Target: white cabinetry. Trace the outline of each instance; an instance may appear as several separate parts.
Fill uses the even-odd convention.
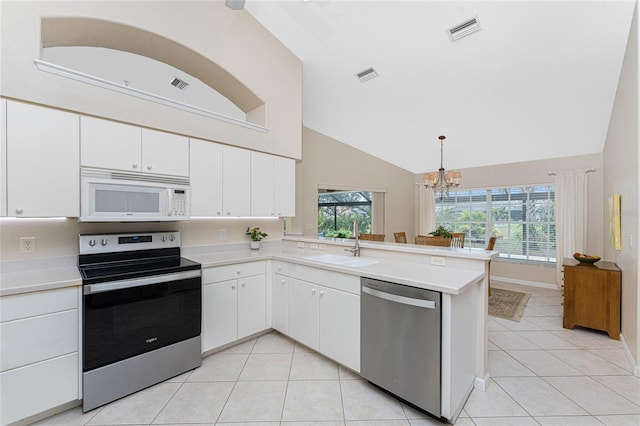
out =
[[[251,152],[247,150],[228,146],[223,146],[223,216],[251,216]]]
[[[295,216],[295,164],[294,160],[256,152],[251,152],[251,213],[253,216],[274,217]]]
[[[191,215],[203,217],[217,217],[222,216],[223,210],[222,188],[223,184],[223,146],[219,144],[196,139],[190,139],[191,190]]]
[[[81,121],[81,164],[84,166],[138,172],[183,176],[189,176],[189,139],[185,137],[110,121],[82,116]]]
[[[289,302],[289,284],[290,278],[286,276],[286,263],[278,261],[274,261],[273,268],[274,273],[272,283],[272,307],[271,311],[272,315],[272,327],[277,330],[286,335],[289,335],[288,320],[289,316],[288,312]]]
[[[266,266],[264,261],[260,261],[209,268],[203,270],[203,322],[202,326],[203,346],[203,353],[210,350],[266,329],[266,278],[265,274]]]
[[[78,342],[79,316],[78,311],[79,291],[76,287],[3,297],[0,301],[0,331],[2,351],[0,357],[0,402],[1,424],[11,423],[73,401],[79,399],[79,373]]]
[[[279,287],[283,279],[288,289],[287,311],[289,336],[356,371],[360,369],[360,290],[359,277],[290,263],[276,265],[276,272],[273,287],[273,320],[275,329],[276,319],[281,322],[285,319],[277,317],[276,305],[282,314],[285,300]]]
[[[7,186],[6,177],[6,100],[0,98],[0,216],[7,216],[7,196],[6,192]]]
[[[79,115],[70,113],[7,100],[6,122],[7,178],[7,215],[19,217],[53,217],[57,216],[78,217],[80,205],[79,158]]]

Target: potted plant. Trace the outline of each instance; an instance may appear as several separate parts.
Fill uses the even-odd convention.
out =
[[[452,236],[450,232],[445,228],[441,225],[434,231],[429,233],[429,235],[431,235],[435,237],[451,238],[452,238]]]
[[[268,235],[267,233],[261,231],[259,227],[255,227],[253,228],[247,227],[245,234],[249,236],[251,240],[251,249],[256,250],[260,248],[260,241]]]

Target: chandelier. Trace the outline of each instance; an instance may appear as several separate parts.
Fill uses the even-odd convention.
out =
[[[439,193],[440,202],[442,201],[445,195],[449,197],[449,192],[450,188],[459,186],[461,178],[461,173],[458,171],[454,171],[450,170],[445,172],[443,165],[443,142],[446,137],[444,136],[438,136],[441,144],[441,162],[439,170],[434,172],[426,173],[423,176],[425,186],[433,188],[435,192]]]

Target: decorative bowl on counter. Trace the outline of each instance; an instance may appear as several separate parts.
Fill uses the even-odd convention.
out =
[[[583,254],[584,253],[574,253],[573,256],[576,260],[582,263],[587,263],[592,264],[600,260],[601,259],[599,256]]]

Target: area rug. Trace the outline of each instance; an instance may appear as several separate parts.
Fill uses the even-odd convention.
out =
[[[488,314],[491,316],[505,319],[517,322],[521,320],[526,305],[531,295],[529,294],[502,289],[495,288],[491,288],[491,295],[488,302]]]

